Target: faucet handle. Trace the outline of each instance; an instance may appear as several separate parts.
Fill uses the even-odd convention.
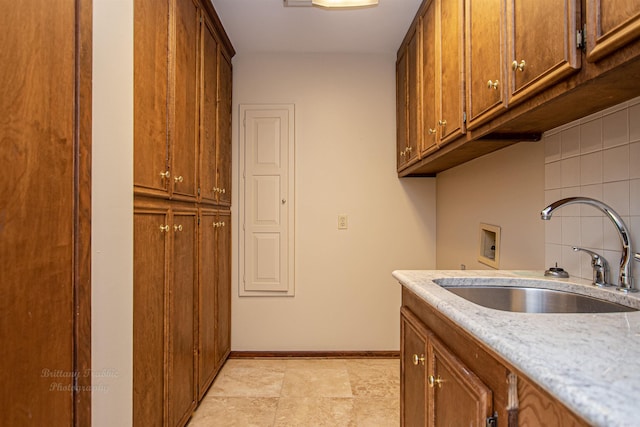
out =
[[[591,256],[591,265],[593,268],[593,284],[600,287],[607,286],[612,286],[609,282],[609,265],[606,259],[599,254],[590,250],[584,248],[576,247],[572,247],[573,250],[577,252],[580,251],[584,252]]]
[[[640,253],[636,253],[634,256],[635,260],[639,262],[640,262]]]

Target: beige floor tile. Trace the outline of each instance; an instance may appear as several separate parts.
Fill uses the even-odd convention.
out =
[[[345,367],[337,368],[330,368],[288,367],[285,372],[281,395],[283,397],[353,397],[352,393],[347,370]]]
[[[355,416],[353,409],[353,399],[349,398],[290,398],[282,397],[279,402],[276,414],[275,427],[282,427],[352,427],[356,427]]]
[[[400,387],[399,374],[400,367],[398,359],[374,359],[370,360],[347,360],[346,364],[353,395],[359,397],[395,397],[399,395],[399,389]]]
[[[278,398],[231,397],[209,397],[203,401],[189,423],[187,427],[260,427],[273,426],[274,424],[278,402]]]
[[[281,392],[285,371],[285,365],[283,361],[257,360],[252,361],[246,360],[235,360],[231,359],[226,363],[211,387],[205,399],[210,396],[260,397],[279,397]]]
[[[354,398],[354,410],[356,417],[357,427],[398,427],[400,424],[400,405],[399,396],[389,398]]]

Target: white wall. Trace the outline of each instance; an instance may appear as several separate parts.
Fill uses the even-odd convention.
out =
[[[544,269],[544,223],[540,218],[540,212],[544,207],[544,144],[540,142],[535,143],[523,142],[484,156],[438,174],[437,181],[437,269],[460,269],[463,263],[467,269],[491,269],[477,260],[480,242],[479,223],[486,223],[501,227],[500,269]]]
[[[640,97],[552,130],[545,134],[545,203],[550,203],[565,197],[586,196],[602,201],[612,207],[623,219],[629,229],[633,252],[640,252]],[[593,275],[588,254],[574,252],[571,246],[583,246],[602,255],[610,262],[611,280],[617,283],[621,253],[621,242],[614,225],[595,208],[583,205],[572,205],[559,209],[545,224],[546,258],[547,264],[558,262],[572,275],[591,280]],[[640,263],[633,263],[634,274],[636,285],[640,285]]]
[[[393,269],[431,269],[435,267],[435,187],[433,179],[398,179],[395,167],[395,59],[394,55],[260,54],[244,55],[240,52],[234,59],[234,153],[234,235],[232,326],[232,351],[399,350],[399,323],[400,287],[391,276]],[[294,103],[296,110],[296,185],[296,288],[294,297],[238,297],[238,257],[243,249],[238,240],[238,142],[237,106],[243,103]],[[337,214],[348,214],[349,230],[337,230]]]
[[[132,414],[132,357],[133,203],[132,185],[133,181],[133,0],[93,0],[93,55],[92,216],[92,353],[93,385],[97,387],[92,396],[92,426],[131,426]]]

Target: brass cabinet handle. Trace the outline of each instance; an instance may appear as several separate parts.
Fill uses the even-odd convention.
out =
[[[413,354],[412,359],[412,361],[414,365],[418,365],[420,362],[423,366],[425,363],[425,359],[424,354],[421,354],[419,357],[417,354]]]
[[[160,175],[163,179],[168,179],[170,176],[170,171],[164,171],[166,172],[161,172]]]
[[[519,64],[517,60],[514,60],[512,63],[512,67],[513,71],[517,71],[518,70],[522,72],[524,71],[526,64],[525,60],[521,60],[521,61]]]
[[[490,90],[491,89],[497,90],[499,85],[499,81],[497,80],[495,81],[489,80],[487,84],[487,86]]]
[[[214,228],[220,227],[224,227],[225,226],[225,222],[223,221],[221,222],[214,222],[213,225]]]
[[[431,135],[435,134],[436,133],[436,129],[428,128],[428,134]]]
[[[447,122],[446,120],[439,120],[438,123],[438,125],[442,126],[446,126]]]
[[[174,225],[174,232],[182,231],[183,230],[183,226],[181,225]]]
[[[178,183],[179,182],[183,182],[183,176],[177,176],[175,177],[174,178],[174,182]]]
[[[428,380],[429,385],[432,389],[433,388],[437,385],[439,388],[442,387],[443,380],[442,380],[439,375],[437,378],[432,375],[429,375]]]
[[[399,155],[403,157],[406,155],[405,150],[401,151],[400,151]]]
[[[222,188],[214,187],[213,190],[215,192],[224,194],[226,193],[226,189]]]
[[[169,225],[160,225],[160,227],[159,227],[161,232],[168,232],[170,228]]]

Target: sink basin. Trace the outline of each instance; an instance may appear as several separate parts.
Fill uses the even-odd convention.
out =
[[[448,287],[444,286],[443,288],[469,301],[482,306],[493,309],[512,312],[535,313],[605,313],[638,311],[636,309],[612,302],[584,295],[562,291],[539,288],[523,287],[485,286],[462,286]]]

